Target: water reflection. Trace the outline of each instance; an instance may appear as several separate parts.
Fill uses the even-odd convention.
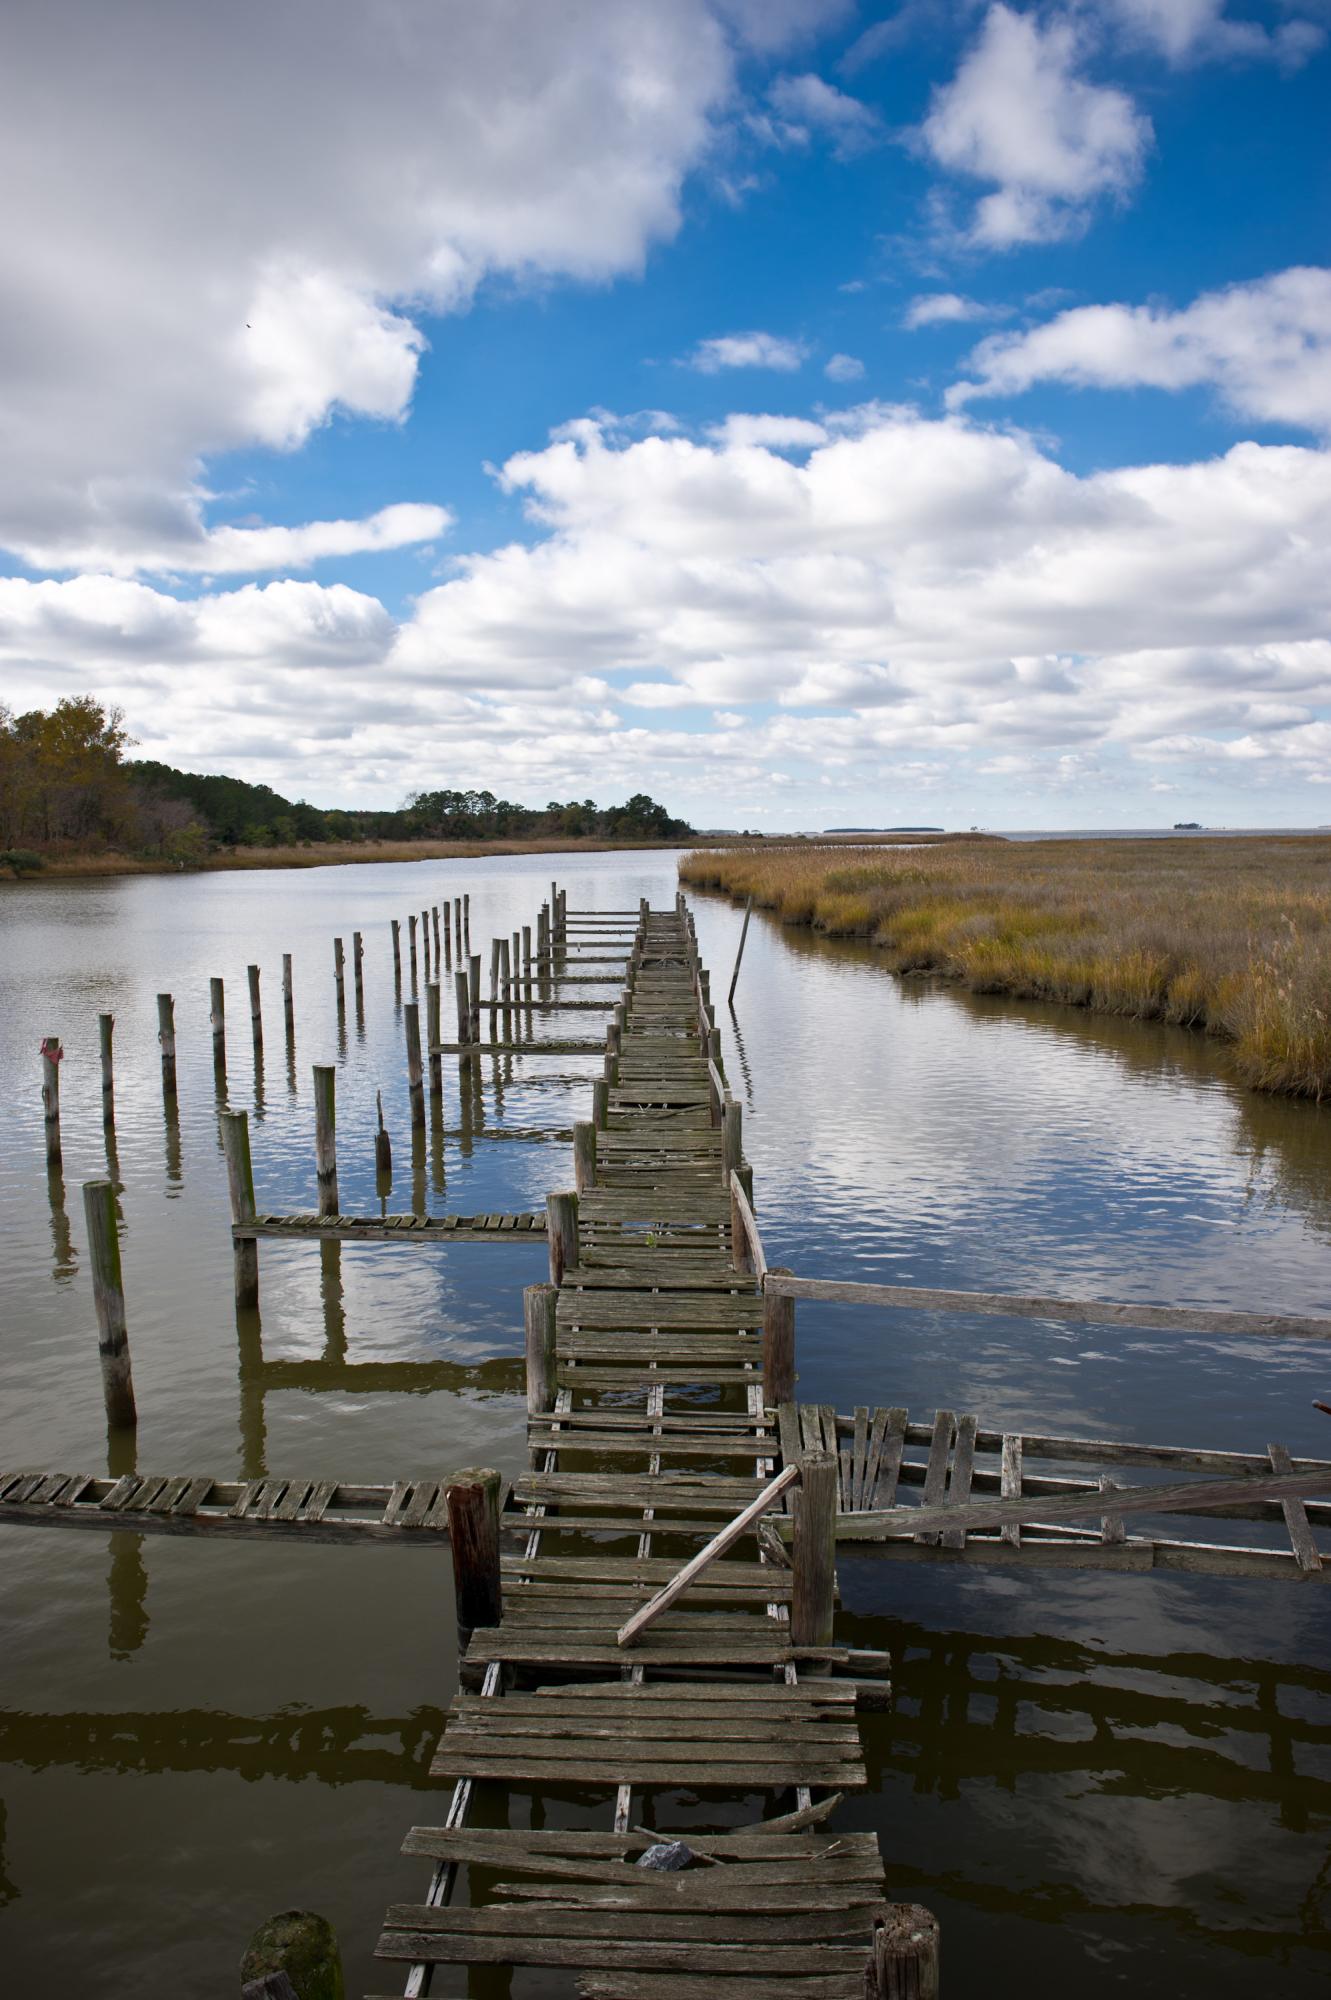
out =
[[[78,1265],[73,1246],[70,1225],[65,1203],[65,1187],[62,1168],[57,1161],[47,1166],[47,1185],[53,1260],[53,1276],[57,1284],[68,1283],[77,1272]]]
[[[182,1147],[178,1100],[174,1092],[163,1098],[164,1156],[167,1197],[178,1194],[183,1187]]]
[[[108,1651],[112,1660],[123,1662],[132,1658],[144,1644],[149,1625],[147,1602],[148,1579],[143,1553],[144,1536],[116,1531],[108,1535],[107,1593],[108,1597]],[[137,1432],[133,1429],[107,1430],[107,1475],[114,1479],[138,1471]]]

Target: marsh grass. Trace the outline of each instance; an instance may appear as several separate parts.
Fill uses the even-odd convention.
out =
[[[893,970],[954,976],[974,990],[1048,1000],[1202,1029],[1230,1043],[1237,1074],[1257,1088],[1320,1098],[1331,1093],[1331,839],[1317,835],[1202,839],[955,843],[867,856],[794,846],[694,852],[679,863],[683,881],[755,901],[789,923],[873,941]]]
[[[498,855],[632,850],[678,846],[678,842],[548,838],[456,841],[402,841],[324,842],[286,846],[238,847],[217,850],[198,862],[187,864],[108,851],[56,853],[43,857],[40,879],[54,877],[101,877],[138,874],[218,872],[469,858]],[[19,871],[7,869],[0,857],[0,879],[16,879]]]

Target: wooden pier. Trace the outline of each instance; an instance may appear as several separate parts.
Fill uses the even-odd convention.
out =
[[[855,1707],[885,1700],[885,1658],[837,1645],[833,1631],[835,1464],[824,1450],[796,1455],[789,1477],[776,1421],[765,1406],[761,1360],[763,1305],[756,1276],[735,1264],[726,1135],[691,924],[680,908],[640,920],[618,1051],[607,1058],[604,1126],[595,1132],[593,1179],[576,1197],[558,1287],[533,1287],[527,1299],[531,1471],[516,1482],[498,1523],[509,1546],[498,1567],[499,1617],[462,1634],[462,1683],[432,1767],[456,1786],[444,1826],[412,1828],[403,1851],[436,1864],[425,1900],[389,1908],[377,1955],[408,1967],[407,1993],[425,1992],[432,1967],[489,1963],[563,1968],[582,1993],[629,2000],[669,1992],[700,2000],[766,1992],[861,2000],[875,1957],[933,1963],[931,1920],[887,1903],[875,1836],[827,1831],[823,1805],[866,1782]],[[464,1824],[478,1783],[534,1794],[604,1796],[604,1831],[472,1830]],[[774,1487],[798,1487],[791,1556],[753,1505]],[[677,1595],[680,1568],[746,1507],[755,1518]],[[683,1837],[694,1863],[674,1874],[636,1865],[649,1847]],[[453,1898],[463,1865],[483,1870],[462,1907]],[[699,1831],[695,1795],[707,1797],[716,1830]],[[520,1816],[543,1824],[551,1815],[534,1805]]]

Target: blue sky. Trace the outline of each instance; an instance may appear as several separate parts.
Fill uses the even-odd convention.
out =
[[[394,804],[420,785],[477,784],[531,801],[647,789],[702,826],[1312,824],[1331,819],[1331,360],[1329,7],[1204,0],[1064,0],[1064,5],[855,7],[800,0],[621,0],[596,4],[241,5],[162,36],[148,7],[106,12],[59,0],[13,29],[0,96],[0,157],[34,194],[0,222],[10,312],[0,362],[0,699],[18,709],[86,689],[122,706],[144,754],[261,779],[323,803]]]

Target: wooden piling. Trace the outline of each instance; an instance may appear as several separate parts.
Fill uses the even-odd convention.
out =
[[[335,937],[333,942],[336,997],[339,1010],[343,1009],[345,1002],[344,967],[344,951],[343,940],[339,937]]]
[[[415,914],[409,914],[408,921],[409,963],[412,982],[414,987],[417,977],[417,949],[416,934],[417,920]]]
[[[797,1647],[821,1647],[831,1645],[833,1631],[837,1497],[837,1462],[830,1452],[810,1453],[800,1459],[801,1480],[795,1512],[792,1557],[791,1643]]]
[[[461,897],[455,897],[453,902],[454,924],[454,950],[457,963],[461,966],[464,954],[463,918]]]
[[[176,1051],[173,996],[167,992],[157,995],[157,1004],[159,1028],[158,1037],[161,1053],[162,1083],[164,1098],[173,1099],[177,1093]]]
[[[256,1216],[254,1185],[247,1112],[226,1110],[219,1113],[219,1126],[225,1159],[233,1225],[253,1224]],[[257,1237],[233,1237],[235,1306],[252,1310],[258,1303],[259,1290]]]
[[[62,1162],[59,1089],[59,1064],[64,1054],[58,1036],[45,1036],[40,1046],[42,1069],[42,1085],[41,1089],[44,1119],[46,1158],[48,1167],[59,1167]]]
[[[391,1140],[385,1125],[381,1091],[376,1091],[377,1127],[375,1138],[375,1153],[376,1175],[391,1177],[392,1163]]]
[[[426,981],[430,979],[432,970],[429,916],[428,910],[422,910],[420,914],[421,935],[423,955],[423,968]]]
[[[318,1195],[318,1213],[322,1216],[336,1216],[339,1212],[339,1202],[336,1151],[336,1116],[335,1097],[336,1071],[333,1065],[317,1064],[313,1066],[316,1163]]]
[[[737,953],[728,993],[728,1006],[732,1006],[749,926],[753,903],[753,898],[751,894],[747,900]]]
[[[526,924],[522,929],[522,975],[526,998],[530,1001],[532,984],[532,927]]]
[[[450,907],[446,899],[442,907],[442,920],[443,964],[445,972],[451,975],[453,968],[452,933]]]
[[[575,1189],[579,1193],[591,1190],[596,1184],[597,1132],[594,1122],[578,1121],[573,1126],[574,1169]]]
[[[742,1106],[738,1100],[727,1097],[722,1109],[722,1177],[728,1186],[730,1173],[741,1166],[743,1158],[742,1125]]]
[[[888,1905],[888,1917],[874,1932],[872,1987],[875,2000],[937,2000],[940,1992],[939,1953],[940,1936],[938,1920],[930,1911],[916,1904]]]
[[[294,1050],[295,1030],[294,1001],[292,958],[291,953],[283,953],[282,958],[282,987],[285,1030],[288,1047]]]
[[[796,1300],[765,1289],[763,1296],[762,1363],[764,1403],[769,1407],[775,1408],[795,1401],[795,1318]],[[792,1276],[788,1267],[776,1267],[769,1275]]]
[[[553,1410],[556,1394],[556,1325],[557,1287],[553,1284],[535,1284],[524,1288],[524,1310],[527,1407],[530,1418]]]
[[[454,985],[457,1020],[457,1037],[459,1044],[469,1043],[471,1023],[469,989],[468,977],[465,971],[459,970],[454,974]]]
[[[309,1911],[287,1910],[263,1923],[251,1938],[240,1964],[241,2000],[343,2000],[345,1989],[344,1971],[336,1933],[327,1919]]]
[[[459,1643],[464,1646],[476,1628],[498,1626],[503,1615],[500,1570],[499,1504],[502,1479],[498,1471],[486,1468],[461,1468],[445,1482],[445,1501],[453,1564]]]
[[[401,957],[400,920],[391,919],[391,932],[395,983],[400,984],[401,974]]]
[[[470,955],[470,898],[469,893],[465,893],[462,900],[463,932],[463,937],[466,950]]]
[[[214,1067],[216,1079],[224,1085],[226,1074],[225,1010],[223,978],[218,977],[210,978],[210,1020],[212,1032]]]
[[[354,985],[358,1006],[363,999],[363,940],[361,932],[355,931],[352,935],[352,956]]]
[[[114,1014],[102,1013],[98,1015],[103,1125],[109,1128],[114,1127],[114,1085],[113,1048]]]
[[[432,922],[436,977],[438,977],[441,966],[440,917],[438,905],[433,905],[430,911]]]
[[[127,1330],[114,1186],[108,1179],[84,1183],[83,1194],[90,1263],[99,1333],[99,1348],[107,1422],[113,1428],[128,1428],[137,1422]]]
[[[443,1095],[442,1074],[442,1056],[437,1052],[442,1039],[441,988],[437,979],[426,985],[426,1045],[428,1053],[430,1099],[433,1107],[441,1112]]]
[[[480,1040],[481,968],[480,955],[468,955],[469,1029],[469,1040],[475,1042]]]
[[[604,1077],[592,1080],[592,1123],[597,1130],[605,1130],[608,1123],[608,1084]]]
[[[260,989],[260,969],[258,965],[249,965],[247,969],[247,977],[253,1042],[256,1049],[262,1050],[263,1034]]]
[[[565,1273],[578,1267],[578,1197],[576,1192],[557,1192],[547,1195],[547,1235],[551,1284],[557,1287],[563,1283]]]
[[[413,1001],[406,1004],[403,1009],[406,1037],[412,1127],[417,1128],[425,1126],[425,1106],[419,1012],[419,1004]]]
[[[498,1003],[501,947],[499,939],[495,938],[491,943],[489,971],[489,999],[490,1033],[492,1040],[498,1039],[496,1024],[496,1012]]]

